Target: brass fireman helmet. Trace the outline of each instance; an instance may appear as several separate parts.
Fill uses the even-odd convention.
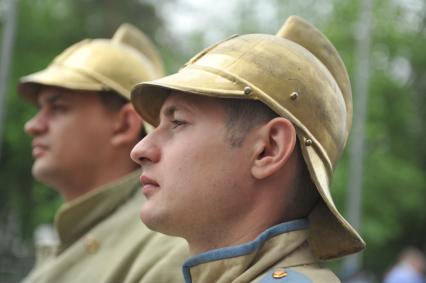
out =
[[[201,52],[194,57],[177,73],[154,81],[139,84],[132,90],[132,101],[136,109],[145,120],[154,125],[158,124],[159,109],[171,90],[183,91],[198,95],[223,98],[236,98],[257,100],[261,101],[281,116],[287,118],[295,125],[303,156],[311,177],[322,199],[316,206],[309,216],[311,233],[309,241],[314,254],[320,259],[329,259],[356,252],[364,248],[365,244],[361,237],[342,216],[335,206],[330,191],[330,184],[333,172],[345,146],[351,126],[352,114],[352,100],[350,84],[346,69],[337,51],[325,36],[312,25],[300,18],[291,16],[276,35],[255,34],[231,37]]]
[[[18,90],[23,96],[31,101],[35,102],[40,86],[55,86],[75,90],[84,90],[93,91],[112,90],[130,100],[130,92],[133,86],[138,82],[156,79],[164,75],[162,60],[154,45],[139,29],[129,24],[122,24],[111,39],[85,39],[69,47],[55,58],[46,69],[21,78]]]

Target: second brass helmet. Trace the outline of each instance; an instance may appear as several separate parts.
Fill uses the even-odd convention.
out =
[[[336,49],[321,32],[312,25],[300,18],[292,16],[288,19],[276,36],[261,34],[234,36],[207,49],[194,56],[178,73],[161,79],[139,84],[132,92],[132,101],[136,109],[147,122],[158,125],[159,111],[164,101],[172,90],[187,92],[196,95],[224,98],[233,98],[259,100],[281,116],[290,120],[295,126],[303,156],[312,180],[322,199],[318,203],[309,216],[311,230],[309,241],[312,250],[317,257],[323,259],[335,258],[364,249],[365,244],[360,236],[339,212],[334,204],[330,190],[330,184],[335,166],[342,153],[347,141],[352,119],[352,98],[350,84],[346,69]]]
[[[55,86],[75,90],[84,90],[93,91],[112,90],[130,100],[130,91],[136,83],[158,78],[164,75],[162,60],[151,41],[137,28],[129,24],[122,24],[111,39],[86,39],[79,42],[66,49],[53,60],[46,69],[22,78],[18,87],[21,94],[31,101],[35,101],[40,86]]]

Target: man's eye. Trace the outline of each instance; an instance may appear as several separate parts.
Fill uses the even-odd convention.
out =
[[[185,122],[180,120],[175,120],[177,119],[171,121],[173,125],[173,128],[176,128],[180,126],[185,124]]]

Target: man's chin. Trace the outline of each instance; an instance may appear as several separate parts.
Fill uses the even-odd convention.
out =
[[[153,229],[153,227],[158,226],[154,224],[156,223],[155,217],[153,211],[146,208],[146,202],[142,207],[139,214],[140,218],[142,221],[148,228]]]
[[[143,205],[140,212],[140,217],[142,221],[150,230],[158,232],[165,234],[169,236],[180,237],[184,238],[184,234],[181,230],[182,226],[178,220],[170,214],[172,212],[167,213],[166,211],[152,210],[147,207]]]
[[[150,206],[145,203],[142,207],[140,211],[140,218],[145,225],[151,230],[167,234],[169,234],[164,231],[169,229],[165,229],[166,223],[165,225],[166,220],[164,216],[155,209],[151,209],[148,207]]]
[[[32,168],[32,174],[35,179],[39,181],[48,185],[52,184],[52,177],[56,175],[55,172],[54,168],[53,168],[41,160],[36,160],[33,165]]]

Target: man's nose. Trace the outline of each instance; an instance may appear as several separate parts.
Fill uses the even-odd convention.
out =
[[[154,163],[160,161],[160,152],[159,145],[155,141],[154,135],[155,131],[146,136],[140,141],[135,145],[130,154],[131,159],[135,162],[142,166],[143,166],[147,163]]]
[[[47,124],[46,119],[43,114],[43,113],[39,111],[36,115],[26,122],[24,128],[26,133],[30,135],[31,136],[36,136],[46,132],[47,128]]]

